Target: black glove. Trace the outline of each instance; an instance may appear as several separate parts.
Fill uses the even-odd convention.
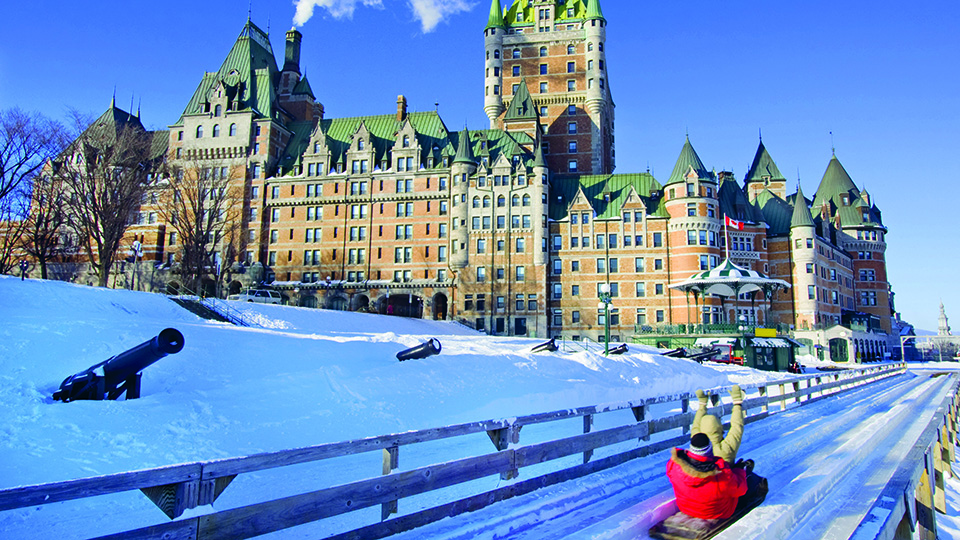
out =
[[[739,459],[732,467],[739,468],[743,468],[748,474],[751,473],[754,468],[754,461],[751,459],[743,460],[745,459]]]

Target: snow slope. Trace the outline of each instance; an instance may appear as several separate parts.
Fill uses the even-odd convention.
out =
[[[604,357],[601,352],[572,345],[557,353],[530,353],[530,349],[543,340],[485,336],[453,323],[258,304],[231,304],[260,325],[253,329],[202,320],[160,295],[0,276],[0,409],[0,488],[65,480],[193,461],[229,457],[465,422],[520,415],[784,377],[739,367],[700,365],[690,361],[659,356],[655,350],[633,345],[627,355]],[[0,538],[85,537],[156,523],[164,517],[137,493],[0,513]],[[183,352],[162,359],[145,370],[141,400],[55,403],[49,398],[64,378],[153,337],[165,327],[176,327],[186,337]],[[395,353],[433,337],[442,341],[442,354],[421,360],[398,363]],[[217,505],[245,503],[240,487],[231,487]],[[124,517],[94,517],[120,510]],[[289,489],[296,493],[297,479],[287,479]],[[329,472],[331,483],[345,470]]]

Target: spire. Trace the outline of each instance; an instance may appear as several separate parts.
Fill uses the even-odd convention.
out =
[[[807,205],[807,201],[802,192],[801,188],[798,183],[798,190],[794,202],[794,206],[790,228],[792,229],[796,227],[814,227],[814,222],[809,208]]]
[[[768,177],[772,180],[786,181],[786,180],[767,151],[761,139],[752,164],[745,177],[745,182],[762,181],[763,177]]]
[[[547,168],[542,149],[542,140],[536,146],[535,150],[534,155],[533,167]]]
[[[587,9],[585,19],[588,20],[592,20],[597,19],[605,21],[605,18],[603,17],[602,10],[600,6],[600,0],[588,0]]]
[[[525,78],[519,84],[517,91],[508,108],[503,121],[516,120],[539,120],[539,113],[530,95]]]
[[[495,28],[505,28],[505,25],[503,17],[503,11],[499,0],[492,0],[488,22],[486,29]]]
[[[464,163],[472,165],[476,165],[476,159],[473,153],[471,143],[469,137],[469,132],[467,128],[465,128],[460,132],[459,143],[455,157],[454,163]]]
[[[685,182],[685,178],[691,168],[695,171],[699,178],[710,178],[710,173],[706,169],[689,140],[688,135],[685,142],[672,173],[666,183],[667,184]]]
[[[848,194],[851,201],[859,197],[860,193],[844,168],[835,155],[832,155],[830,161],[815,195],[814,206],[818,208],[825,203],[837,198],[844,193]]]
[[[116,108],[116,87],[115,85],[111,101],[110,108],[111,109]]]

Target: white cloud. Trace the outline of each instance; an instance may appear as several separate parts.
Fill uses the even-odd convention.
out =
[[[351,18],[355,9],[359,5],[382,8],[382,0],[294,0],[296,10],[293,21],[294,26],[303,26],[313,15],[315,7],[321,7],[327,9],[330,14],[335,18]]]
[[[473,6],[473,2],[466,0],[408,0],[415,17],[421,22],[422,28],[425,33],[431,31],[446,17],[457,13],[470,10]]]

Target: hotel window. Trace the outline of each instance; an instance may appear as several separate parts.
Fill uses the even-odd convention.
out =
[[[568,62],[567,65],[567,72],[570,73],[574,73],[575,71],[575,62]]]
[[[575,141],[569,141],[568,144],[568,153],[577,153],[577,141],[573,140]]]
[[[539,56],[542,57],[546,57],[547,55],[547,47],[541,47],[539,50]]]
[[[525,280],[525,266],[517,266],[515,270],[515,281],[520,282]],[[522,301],[518,300],[518,309],[523,309],[522,305]],[[517,295],[522,296],[523,295]]]
[[[574,92],[576,89],[576,84],[575,80],[568,80],[567,83],[567,91],[570,92]]]
[[[646,290],[644,282],[636,282],[635,287],[636,297],[641,298],[646,296]]]
[[[687,245],[696,245],[697,243],[697,238],[696,231],[692,230],[688,230],[687,233]]]
[[[570,160],[568,163],[568,172],[569,172],[573,173],[578,172],[578,162],[575,160]]]
[[[696,204],[694,203],[688,203],[687,206],[687,216],[689,217],[693,217],[697,215],[697,211]]]
[[[568,134],[576,134],[577,132],[577,123],[575,122],[569,122],[568,125]]]
[[[546,82],[541,82],[539,85],[539,93],[546,93],[548,88],[548,86]]]
[[[559,283],[554,283],[553,286],[553,299],[561,299],[562,297],[562,285]]]

